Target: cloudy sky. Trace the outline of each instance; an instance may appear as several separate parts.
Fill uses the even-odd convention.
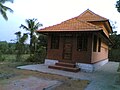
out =
[[[98,14],[104,17],[109,19],[110,21],[117,22],[116,27],[118,28],[114,29],[120,34],[120,13],[118,13],[115,7],[115,4],[117,0],[14,0],[14,2],[13,4],[9,3],[4,4],[7,6],[8,6],[14,10],[14,13],[7,13],[9,20],[7,21],[4,20],[0,14],[0,41],[9,41],[16,38],[14,34],[14,33],[18,31],[23,31],[23,32],[25,31],[21,29],[18,27],[22,24],[25,24],[25,19],[36,18],[37,18],[39,22],[43,24],[43,27],[41,28],[45,27],[60,23],[61,22],[71,18],[75,17],[79,15],[86,10],[89,9]]]

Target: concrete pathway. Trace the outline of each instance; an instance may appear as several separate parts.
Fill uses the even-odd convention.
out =
[[[23,66],[17,67],[21,69],[34,70],[46,73],[56,74],[70,77],[77,79],[88,80],[92,81],[91,82],[86,88],[85,90],[120,90],[120,82],[118,86],[116,83],[117,82],[115,82],[118,77],[117,69],[119,64],[120,63],[114,62],[110,62],[106,64],[96,71],[92,73],[80,72],[76,73],[64,71],[61,70],[49,69],[47,65],[42,64],[32,65]]]

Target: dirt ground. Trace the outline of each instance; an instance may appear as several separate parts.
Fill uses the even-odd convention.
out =
[[[41,85],[45,86],[45,83],[41,83],[40,81],[41,79],[46,80],[48,80],[43,82],[46,82],[50,81],[51,84],[51,82],[53,83],[60,82],[62,83],[58,85],[58,86],[53,89],[56,90],[84,90],[85,88],[89,83],[89,81],[85,80],[75,80],[68,77],[52,74],[48,74],[35,71],[24,70],[16,69],[16,66],[22,65],[22,63],[7,63],[2,62],[1,64],[0,62],[0,90],[14,90],[18,90],[18,87],[23,86],[21,87],[28,88],[28,90],[43,90],[41,89],[40,89]],[[37,87],[33,89],[33,87],[32,87],[31,86]],[[20,88],[19,88],[19,90],[24,90]],[[21,82],[25,81],[24,82],[24,83]],[[28,83],[27,85],[25,84]],[[31,87],[32,89],[29,88]],[[17,89],[16,88],[17,85]],[[26,88],[25,90],[27,90]],[[40,83],[37,83],[38,82]]]

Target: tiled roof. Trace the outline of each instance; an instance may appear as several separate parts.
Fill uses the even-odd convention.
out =
[[[101,30],[101,28],[97,26],[92,24],[85,21],[79,21],[75,18],[68,20],[63,22],[59,24],[44,28],[45,29],[38,30],[41,32],[47,31],[45,32],[52,31],[93,31],[98,30],[96,31]]]
[[[82,14],[77,17],[75,17],[71,19],[68,20],[56,25],[51,26],[38,30],[38,32],[56,32],[59,31],[57,32],[64,31],[97,31],[103,29],[101,28],[100,27],[90,23],[87,21],[104,21],[109,20],[96,14],[89,10],[86,10],[86,11],[82,13]]]
[[[79,20],[86,21],[104,21],[109,20],[105,18],[97,14],[96,14],[90,10],[88,9],[85,11],[77,17],[75,17]]]

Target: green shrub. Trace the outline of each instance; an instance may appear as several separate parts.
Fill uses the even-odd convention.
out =
[[[3,56],[1,50],[0,52],[0,61],[4,61],[5,59]]]
[[[46,48],[42,46],[36,51],[35,52],[32,56],[28,57],[26,61],[29,62],[35,62],[44,63],[44,62],[46,55]]]
[[[109,52],[109,57],[110,61],[113,61],[120,62],[120,49],[111,49]]]

